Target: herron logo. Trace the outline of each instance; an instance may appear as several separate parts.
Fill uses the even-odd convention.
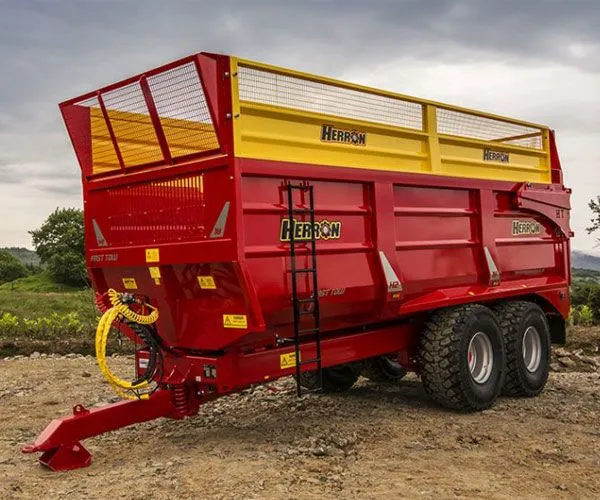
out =
[[[320,239],[324,240],[335,239],[339,239],[341,235],[341,221],[331,221],[323,220],[314,223],[313,227],[309,221],[300,221],[293,219],[291,224],[288,218],[281,219],[280,234],[280,241],[286,242],[291,241],[292,231],[294,236],[294,241],[306,241],[311,240],[314,232],[314,240]]]
[[[331,125],[327,125],[323,124],[321,128],[321,141],[326,142],[333,142],[344,143],[359,146],[366,146],[366,132],[362,132],[354,129],[338,129]]]
[[[512,220],[512,236],[525,235],[533,235],[540,234],[541,230],[541,225],[534,221],[528,221]]]
[[[497,151],[489,149],[484,149],[483,156],[483,160],[488,161],[493,161],[505,163],[509,163],[510,159],[509,157],[509,153],[501,151]]]

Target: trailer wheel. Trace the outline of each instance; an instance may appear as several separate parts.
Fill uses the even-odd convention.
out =
[[[351,388],[358,379],[361,367],[359,363],[347,363],[323,369],[322,378],[324,392],[342,392]],[[305,388],[309,390],[317,390],[320,388],[319,383],[319,376],[317,371],[310,371],[301,373],[300,378],[300,384]]]
[[[397,382],[404,378],[408,371],[400,365],[392,356],[377,356],[379,357],[370,358],[364,361],[362,366],[361,375],[366,378],[374,382],[382,383]]]
[[[423,330],[420,340],[418,359],[423,385],[428,395],[439,404],[448,408],[466,411],[476,411],[485,409],[492,405],[500,393],[504,381],[505,355],[503,337],[494,313],[486,307],[476,304],[470,304],[441,310],[433,314]]]
[[[541,308],[534,303],[523,301],[511,301],[493,308],[499,320],[505,341],[507,371],[503,391],[504,395],[533,397],[542,391],[547,381],[548,377],[550,358],[550,335],[548,323],[545,315]]]

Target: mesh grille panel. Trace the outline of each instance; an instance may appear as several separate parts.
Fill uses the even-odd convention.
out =
[[[110,246],[124,246],[136,244],[145,244],[164,243],[202,239],[206,236],[203,222],[203,175],[194,175],[165,181],[151,182],[112,189],[102,194],[102,200],[97,200],[110,208],[111,214],[108,218],[108,233],[105,238]]]
[[[241,100],[330,115],[379,123],[389,125],[422,130],[422,109],[421,105],[395,98],[341,87],[326,83],[313,81],[294,76],[284,75],[248,67],[239,66],[239,95]]]
[[[91,140],[91,173],[95,174],[120,169],[119,158],[110,133],[109,124],[114,134],[116,143],[125,168],[161,163],[170,156],[174,160],[185,156],[219,149],[219,144],[196,64],[188,61],[168,70],[150,72],[145,87],[144,76],[134,82],[101,92],[101,100],[95,96],[80,101],[69,106],[89,109]],[[160,123],[157,133],[150,109],[154,107],[156,111],[155,120]],[[163,153],[160,140],[161,130],[164,137],[163,145],[169,154]],[[71,123],[66,119],[67,127],[81,127],[82,123]],[[105,106],[108,122],[102,112],[101,101]]]
[[[497,142],[536,149],[542,149],[542,133],[541,129],[513,123],[497,119],[482,117],[458,111],[438,108],[437,113],[438,133]]]
[[[97,98],[90,98],[79,105],[90,108],[90,124],[92,143],[92,154],[94,165],[94,169],[96,173],[118,169],[120,166],[115,150],[111,141],[106,121],[105,121],[101,112],[99,103]]]
[[[121,88],[107,92],[102,96],[109,116],[110,122],[116,137],[125,166],[132,167],[162,160],[162,155],[139,82],[136,82]]]
[[[150,77],[148,81],[166,138],[173,156],[181,156],[217,148],[218,144],[207,103],[202,88],[198,74],[192,62],[177,68]]]

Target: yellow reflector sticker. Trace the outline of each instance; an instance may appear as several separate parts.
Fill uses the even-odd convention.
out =
[[[146,262],[159,262],[160,259],[159,250],[158,248],[150,248],[145,250],[146,260]]]
[[[134,278],[122,278],[123,286],[127,289],[138,289],[136,281]]]
[[[161,278],[160,268],[158,267],[148,267],[149,270],[151,278],[156,280]]]
[[[197,278],[201,289],[216,289],[215,279],[211,276],[198,276]]]
[[[226,328],[247,328],[247,315],[237,315],[223,314],[223,326]]]
[[[280,368],[283,369],[291,368],[296,366],[296,355],[295,351],[290,353],[280,354]]]

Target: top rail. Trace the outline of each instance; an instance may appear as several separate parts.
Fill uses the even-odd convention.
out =
[[[240,58],[235,58],[239,66],[263,70],[273,73],[283,75],[294,76],[307,81],[311,81],[317,83],[325,83],[337,87],[361,91],[370,94],[393,98],[421,105],[429,105],[441,109],[463,113],[471,115],[539,129],[548,129],[545,125],[500,115],[444,103],[432,100],[424,99],[400,93],[379,89],[372,87],[348,82],[333,78],[319,76],[304,72],[281,67]]]

